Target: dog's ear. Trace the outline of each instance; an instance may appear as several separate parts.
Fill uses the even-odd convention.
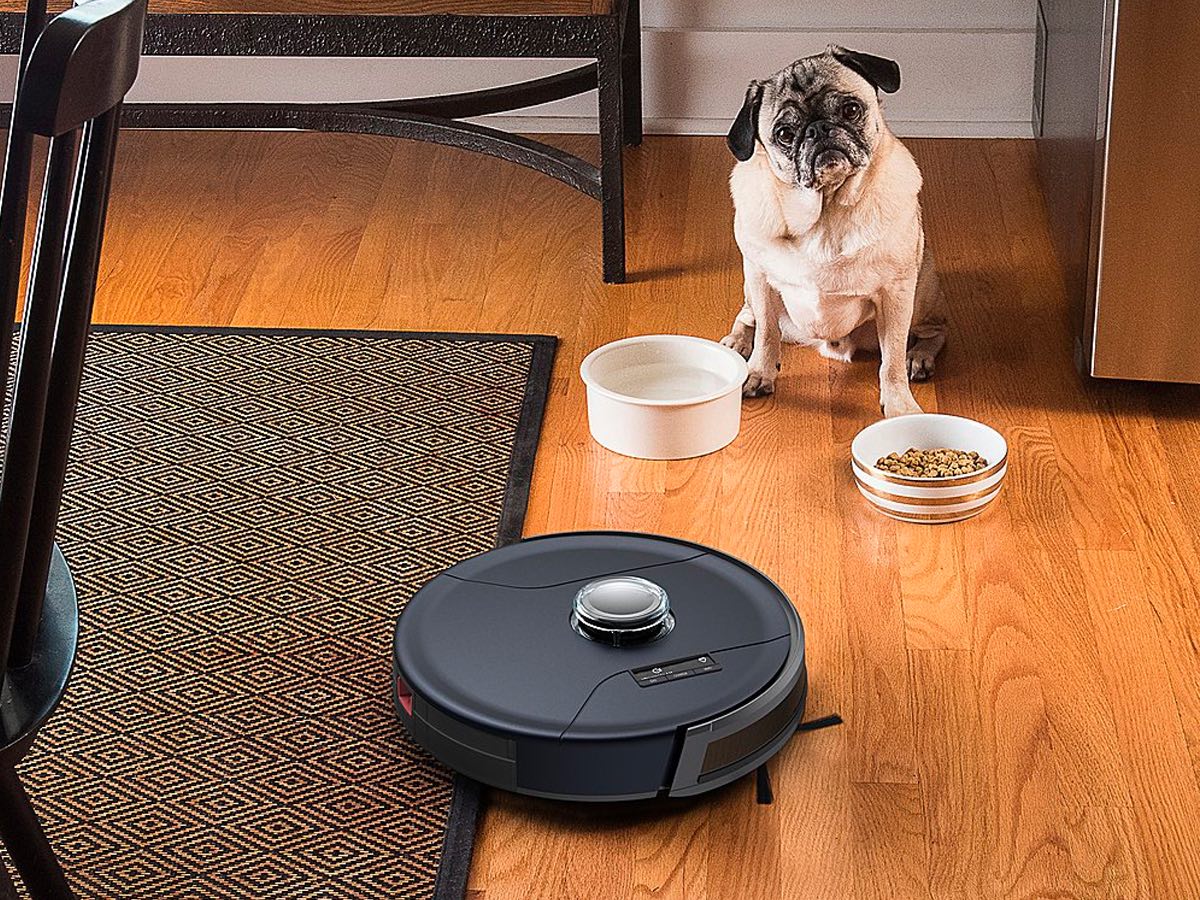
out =
[[[727,145],[735,157],[740,161],[745,162],[753,156],[757,137],[758,117],[763,91],[762,84],[753,80],[748,87],[743,105],[733,123],[727,136]]]
[[[841,63],[859,74],[877,89],[887,93],[894,93],[900,88],[901,78],[899,65],[893,60],[856,51],[837,45],[828,46],[828,52]]]

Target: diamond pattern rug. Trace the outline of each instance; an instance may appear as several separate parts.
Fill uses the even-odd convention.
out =
[[[97,329],[91,342],[60,526],[60,541],[77,583],[82,623],[79,658],[66,698],[20,770],[74,888],[87,897],[451,897],[463,894],[478,796],[408,741],[389,704],[390,639],[396,616],[417,587],[449,565],[519,536],[554,346],[553,338],[352,333]]]

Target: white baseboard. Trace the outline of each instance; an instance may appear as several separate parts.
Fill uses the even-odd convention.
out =
[[[849,3],[844,0],[806,0],[802,2],[782,2],[778,0],[646,0],[642,4],[642,23],[648,27],[671,27],[695,31],[734,30],[835,32],[1011,30],[1034,30],[1037,0],[891,0],[874,3]]]
[[[953,121],[942,122],[917,121],[889,118],[890,127],[899,137],[970,138],[1029,138],[1033,137],[1031,123],[1027,120],[987,122]],[[509,131],[528,134],[596,134],[598,125],[596,117],[508,116],[480,117],[471,121]],[[647,118],[644,124],[644,133],[654,135],[726,135],[732,118]]]
[[[900,93],[884,98],[888,116],[898,134],[918,136],[1030,136],[1034,40],[1032,28],[890,30],[883,28],[836,31],[800,28],[776,30],[647,28],[643,39],[645,120],[651,134],[722,134],[738,110],[748,81],[765,76],[799,56],[817,52],[831,41],[898,59],[904,78]],[[506,59],[312,59],[177,57],[147,57],[129,100],[147,102],[322,102],[419,96],[516,82],[578,65],[577,61]],[[489,122],[505,129],[536,132],[586,132],[595,130],[595,96],[589,94],[504,116],[490,117]],[[9,57],[0,68],[0,91],[11,93],[13,63]]]

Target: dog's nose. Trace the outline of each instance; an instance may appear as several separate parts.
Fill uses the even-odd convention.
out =
[[[814,140],[823,137],[827,137],[830,133],[833,127],[831,123],[825,120],[817,120],[810,123],[805,130],[805,140]]]

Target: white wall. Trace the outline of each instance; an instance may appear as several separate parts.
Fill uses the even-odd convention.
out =
[[[1030,136],[1035,0],[891,0],[887,3],[802,0],[643,0],[643,49],[647,130],[662,133],[723,133],[739,107],[746,83],[833,42],[898,59],[903,73],[903,90],[886,100],[890,120],[900,134],[946,136]],[[570,67],[573,63],[524,60],[200,59],[149,57],[130,100],[182,100],[332,100],[412,96],[493,85]],[[589,131],[595,128],[595,98],[589,94],[504,117],[503,127],[531,131]],[[11,80],[11,64],[3,72]]]

